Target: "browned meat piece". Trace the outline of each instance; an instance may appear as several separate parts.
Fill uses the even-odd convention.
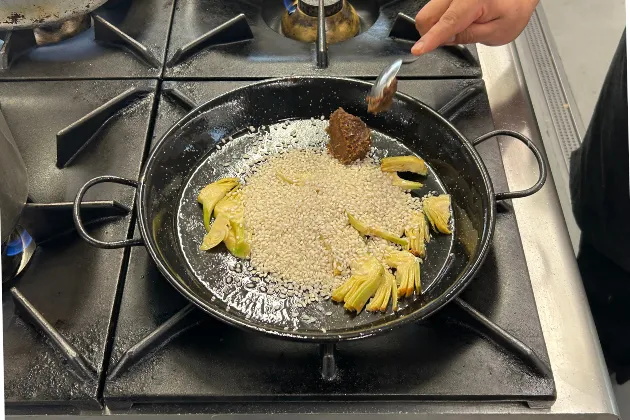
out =
[[[329,125],[327,129],[330,139],[327,147],[332,156],[344,164],[348,164],[365,157],[369,151],[371,145],[370,130],[360,118],[348,113],[341,108],[339,108],[330,116]]]
[[[377,97],[367,96],[368,112],[375,114],[381,112],[388,110],[391,106],[393,102],[393,98],[397,91],[397,79],[394,79],[389,85],[385,87],[383,91],[381,96]]]

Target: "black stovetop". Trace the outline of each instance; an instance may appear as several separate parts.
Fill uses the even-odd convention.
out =
[[[75,37],[57,44],[33,48],[32,30],[22,30],[11,33],[0,31],[0,39],[11,43],[11,53],[7,55],[8,70],[0,70],[0,80],[35,79],[155,78],[190,79],[252,79],[311,74],[374,78],[395,57],[408,56],[410,48],[417,36],[413,22],[399,15],[412,16],[429,0],[357,0],[353,3],[363,20],[362,31],[356,38],[328,46],[328,67],[318,69],[315,45],[289,39],[279,33],[279,17],[289,0],[111,0],[94,12],[95,26]],[[473,78],[482,76],[474,46],[441,48],[404,67],[399,74],[403,78]]]
[[[437,400],[525,402],[541,406],[555,400],[555,387],[514,215],[507,206],[499,213],[492,249],[478,277],[457,302],[423,324],[406,326],[384,336],[335,346],[337,375],[331,382],[321,378],[321,350],[317,345],[280,341],[224,325],[194,309],[162,278],[144,249],[104,250],[91,247],[72,232],[42,239],[29,266],[20,277],[2,286],[5,369],[5,399],[9,413],[100,412],[105,405],[113,412],[187,412],[252,411],[258,405],[310,401],[381,401],[420,402]],[[237,80],[293,74],[318,74],[374,77],[385,62],[409,49],[410,43],[386,37],[398,11],[412,16],[423,1],[386,2],[373,26],[356,39],[330,48],[328,69],[317,70],[313,45],[286,40],[270,28],[258,11],[269,1],[134,0],[115,0],[95,13],[107,18],[144,45],[160,63],[153,68],[127,50],[91,44],[92,55],[68,60],[58,57],[45,65],[36,59],[39,48],[15,58],[7,70],[0,70],[0,106],[28,168],[31,206],[72,201],[79,187],[93,177],[107,174],[136,179],[151,145],[192,107],[248,82]],[[399,89],[439,110],[459,94],[460,100],[443,111],[469,139],[494,128],[479,66],[449,51],[440,51],[409,67],[404,78]],[[255,39],[206,48],[176,64],[168,64],[178,47],[242,12]],[[131,214],[96,224],[90,230],[100,240],[115,240],[134,235],[135,217]],[[496,140],[478,147],[498,192],[506,188],[504,169]],[[118,200],[121,209],[133,208],[133,190],[111,184],[92,188],[86,200]],[[515,350],[514,336],[539,357],[532,357]],[[493,321],[512,336],[491,332],[486,323]],[[358,41],[362,53],[354,55],[342,51]]]

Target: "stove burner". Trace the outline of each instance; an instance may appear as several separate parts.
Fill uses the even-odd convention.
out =
[[[35,38],[38,46],[54,44],[75,36],[91,27],[91,19],[89,14],[85,15],[71,18],[62,22],[38,27],[34,29]]]
[[[27,266],[35,250],[36,246],[35,242],[29,233],[23,227],[18,226],[10,236],[2,247],[2,284],[18,276]]]
[[[298,9],[302,11],[306,14],[313,17],[318,17],[319,0],[298,0]],[[342,10],[345,2],[344,0],[324,0],[325,17],[329,17],[337,13]]]
[[[304,42],[315,42],[317,39],[317,30],[318,24],[317,15],[319,6],[319,0],[298,0],[297,7],[291,7],[283,13],[281,24],[281,30],[283,35],[296,40]],[[361,24],[359,17],[354,7],[346,0],[324,0],[326,21],[326,39],[329,44],[340,42],[356,36],[360,32]]]

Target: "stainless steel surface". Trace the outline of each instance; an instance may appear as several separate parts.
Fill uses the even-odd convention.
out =
[[[32,28],[44,25],[60,22],[75,16],[84,15],[104,4],[107,0],[2,0],[0,3],[0,30]]]
[[[543,29],[544,12],[540,9],[534,15],[523,33],[525,39],[529,45],[532,57],[542,85],[542,89],[551,115],[553,126],[556,132],[566,165],[568,169],[571,153],[580,146],[582,134],[579,129],[577,120],[570,108],[568,96],[570,89],[567,83],[561,79],[556,55],[552,51],[552,38],[547,30]]]
[[[28,191],[28,182],[26,170],[24,163],[0,108],[0,222],[0,243],[3,243],[13,230],[24,205],[27,199]]]
[[[551,33],[546,21],[543,9],[540,5],[520,38],[515,42],[522,66],[524,78],[530,94],[532,104],[541,134],[542,141],[546,148],[549,165],[554,176],[554,180],[573,247],[576,252],[579,245],[580,232],[572,213],[569,188],[569,158],[572,151],[579,147],[585,130],[553,40]]]
[[[552,183],[548,183],[539,193],[527,198],[513,202],[526,258],[558,393],[557,400],[548,413],[556,414],[618,416],[618,411],[594,326],[577,267],[557,193]],[[527,135],[541,147],[542,142],[531,107],[530,99],[525,84],[518,54],[514,45],[497,48],[480,46],[479,53],[496,129],[511,129]],[[536,163],[521,145],[508,140],[500,144],[508,181],[511,190],[528,185],[536,178]]]

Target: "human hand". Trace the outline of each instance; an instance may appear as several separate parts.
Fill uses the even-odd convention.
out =
[[[421,55],[431,51],[442,45],[480,43],[493,46],[506,44],[514,40],[526,26],[539,0],[431,0],[420,10],[415,19],[416,27],[422,38],[412,47],[411,52],[415,55]]]

